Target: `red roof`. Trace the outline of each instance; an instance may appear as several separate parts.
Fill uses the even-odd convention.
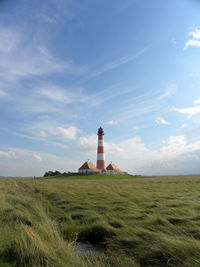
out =
[[[106,171],[107,170],[118,172],[120,173],[121,171],[117,166],[112,163],[111,163],[106,167]]]
[[[99,172],[100,170],[95,167],[93,163],[87,161],[88,162],[86,162],[78,169],[80,170],[84,170],[82,169],[87,170],[91,170],[95,172]]]

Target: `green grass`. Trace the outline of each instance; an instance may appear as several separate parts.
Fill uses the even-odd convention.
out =
[[[98,179],[126,179],[135,177],[135,178],[139,176],[135,176],[128,174],[122,174],[124,175],[118,174],[95,174],[85,175],[75,174],[71,173],[66,176],[61,175],[59,176],[53,176],[45,177],[45,179],[77,179],[82,179],[80,180],[87,179],[93,179],[91,180]]]
[[[0,267],[7,266],[33,266],[37,267],[48,266],[62,267],[67,266],[139,266],[143,267],[166,266],[200,266],[200,176],[150,177],[136,177],[128,175],[90,175],[88,176],[78,176],[31,179],[10,178],[6,179],[0,179]],[[78,254],[75,249],[78,242],[88,242],[101,246],[105,250],[104,254]]]

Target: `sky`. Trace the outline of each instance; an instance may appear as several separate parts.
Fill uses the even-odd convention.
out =
[[[121,169],[132,174],[151,175],[200,174],[200,2],[193,0],[100,0],[84,0],[80,1],[66,0],[33,1],[23,0],[0,0],[0,176],[41,176],[47,170],[76,171],[88,159],[96,164],[97,130],[102,125],[105,135],[106,164],[113,162]]]

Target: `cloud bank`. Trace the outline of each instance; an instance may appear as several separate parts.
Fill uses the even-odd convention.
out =
[[[177,136],[171,136],[165,140],[163,142],[159,149],[152,149],[142,142],[141,137],[137,136],[118,142],[105,142],[106,160],[107,164],[111,162],[111,161],[117,164],[119,168],[132,174],[149,175],[157,175],[190,174],[196,174],[200,173],[200,167],[199,163],[200,157],[200,139],[191,143],[185,135],[179,135]],[[6,151],[0,151],[0,155],[1,159],[0,164],[0,175],[41,176],[46,170],[73,171],[77,171],[81,164],[88,159],[96,163],[96,153],[97,139],[96,135],[90,135],[88,136],[83,136],[76,139],[76,146],[74,149],[73,160],[64,156],[58,156],[51,154],[17,148],[10,148]]]

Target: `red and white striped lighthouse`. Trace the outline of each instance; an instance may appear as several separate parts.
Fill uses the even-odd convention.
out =
[[[101,170],[105,169],[105,162],[104,145],[104,132],[102,128],[100,127],[98,130],[97,136],[98,134],[98,139],[97,156],[97,169]]]

